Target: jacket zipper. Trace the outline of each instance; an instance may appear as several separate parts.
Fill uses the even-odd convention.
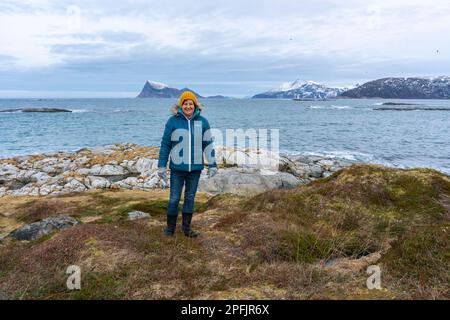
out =
[[[189,166],[189,170],[188,170],[190,173],[191,169],[191,132],[190,119],[188,119],[189,135],[189,164],[188,162]]]
[[[191,128],[190,123],[191,119],[187,118],[183,113],[183,115],[188,122],[188,126],[189,138],[189,158],[188,167],[188,171],[191,172]]]

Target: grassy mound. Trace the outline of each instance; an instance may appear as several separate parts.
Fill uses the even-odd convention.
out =
[[[436,171],[427,169],[400,170],[373,165],[354,165],[329,177],[290,191],[274,191],[261,194],[247,201],[244,206],[247,210],[255,212],[273,212],[265,230],[258,230],[265,237],[253,237],[249,231],[247,240],[250,246],[260,246],[261,257],[267,261],[276,260],[295,261],[301,263],[311,263],[320,260],[331,263],[341,258],[357,259],[377,253],[381,254],[382,271],[400,281],[400,285],[423,296],[448,296],[450,255],[450,207],[447,202],[450,197],[450,178]],[[271,239],[271,245],[267,247],[267,238]]]

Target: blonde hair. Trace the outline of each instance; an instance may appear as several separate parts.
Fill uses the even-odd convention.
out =
[[[173,105],[170,110],[172,114],[177,114],[178,110],[181,106],[177,103]],[[197,109],[198,108],[201,112],[203,108],[203,105],[199,103],[198,105],[195,105]]]

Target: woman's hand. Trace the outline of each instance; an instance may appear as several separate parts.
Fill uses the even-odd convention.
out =
[[[164,167],[159,167],[157,173],[160,179],[161,179],[165,182],[167,182],[167,175],[166,168]]]
[[[217,174],[218,170],[216,167],[209,167],[208,170],[207,175],[208,173],[208,178],[211,178]]]

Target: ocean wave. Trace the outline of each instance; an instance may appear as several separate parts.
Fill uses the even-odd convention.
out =
[[[133,112],[136,110],[124,109],[125,110],[121,109],[116,109],[112,111],[113,113],[124,112]]]
[[[324,105],[310,105],[309,108],[314,109],[333,109],[337,110],[342,109],[351,109],[354,107],[343,105],[345,106],[333,105],[328,106]]]
[[[375,155],[353,151],[339,150],[335,150],[337,151],[322,151],[304,152],[301,154],[310,155],[314,155],[324,157],[332,158],[341,159],[358,162],[368,162],[366,163],[378,161],[380,159],[376,159]]]
[[[92,112],[92,110],[82,109],[68,109],[70,110],[74,113],[81,113]]]
[[[331,105],[331,108],[334,109],[352,109],[352,107],[350,106],[345,106]]]
[[[314,109],[321,109],[325,108],[325,106],[317,105],[312,105],[308,106],[309,108]]]

